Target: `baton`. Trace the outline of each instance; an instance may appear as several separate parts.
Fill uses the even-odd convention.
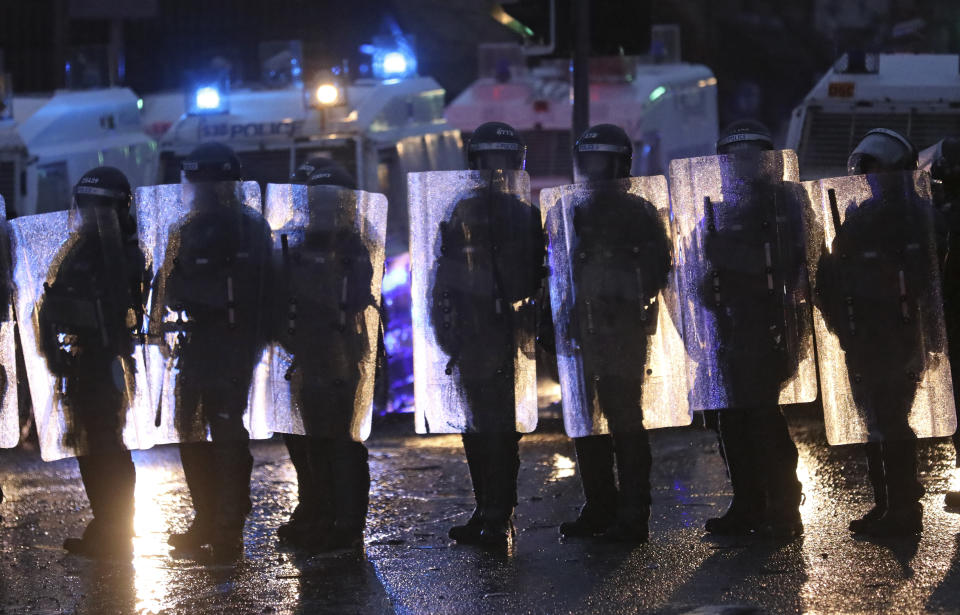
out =
[[[841,222],[840,215],[835,190],[831,188],[832,189],[828,189],[828,196],[835,233],[839,233]]]

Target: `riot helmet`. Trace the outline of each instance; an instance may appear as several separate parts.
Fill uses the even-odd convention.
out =
[[[212,142],[199,145],[181,163],[184,202],[192,209],[205,209],[219,205],[235,205],[242,200],[241,185],[241,165],[239,159],[231,148],[219,142]]]
[[[136,225],[131,215],[130,209],[132,200],[132,191],[128,180],[121,171],[113,167],[101,166],[86,172],[80,179],[74,188],[73,195],[75,204],[82,214],[83,210],[102,209],[115,211],[119,221],[121,229],[127,235],[134,233],[136,229]]]
[[[181,167],[183,183],[241,181],[241,164],[235,152],[225,144],[217,142],[208,142],[197,147],[182,160]]]
[[[918,151],[911,141],[896,131],[883,128],[876,128],[868,131],[848,158],[848,175],[860,175],[864,174],[916,170],[918,163]]]
[[[734,121],[723,130],[716,144],[717,154],[724,157],[720,163],[725,199],[731,191],[741,190],[758,182],[762,183],[782,181],[783,167],[778,157],[769,157],[764,154],[774,149],[772,138],[766,127],[760,122],[750,119]]]
[[[521,170],[525,169],[526,153],[526,145],[516,130],[508,124],[500,122],[487,122],[478,127],[470,138],[468,145],[468,162],[470,170]]]
[[[629,137],[623,129],[611,124],[600,124],[590,128],[581,135],[574,147],[574,173],[576,182],[620,179],[630,176],[633,148]]]
[[[769,131],[762,123],[754,120],[738,120],[728,125],[721,135],[716,144],[717,154],[722,155],[737,153],[747,150],[752,151],[770,151],[774,149],[773,141]]]
[[[960,187],[960,137],[946,137],[939,143],[936,155],[930,169],[931,177],[943,184],[945,190],[954,194]]]
[[[313,185],[310,180],[315,174],[328,175],[329,180],[321,183],[332,185],[339,185],[352,189],[356,189],[356,182],[350,175],[343,166],[330,158],[323,156],[312,156],[298,166],[290,178],[291,184]]]
[[[313,172],[309,175],[305,183],[309,186],[334,186],[354,190],[357,188],[355,178],[341,165],[325,158],[326,162],[323,166],[317,166]]]

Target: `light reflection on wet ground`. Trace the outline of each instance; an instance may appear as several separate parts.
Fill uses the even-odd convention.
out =
[[[171,557],[165,542],[170,532],[186,528],[191,510],[175,447],[135,453],[138,471],[135,557],[132,564],[97,563],[66,555],[59,547],[64,537],[79,534],[88,516],[74,460],[42,464],[32,452],[0,452],[0,476],[9,500],[0,506],[0,612],[33,613],[83,612],[152,613],[290,613],[685,612],[705,605],[751,605],[772,612],[955,612],[960,602],[960,516],[943,510],[942,493],[960,480],[949,441],[935,442],[923,446],[922,468],[926,471],[925,531],[921,540],[860,541],[850,537],[845,525],[870,506],[863,456],[855,447],[827,448],[817,422],[794,416],[791,423],[802,453],[798,472],[807,493],[802,511],[807,531],[803,539],[783,544],[746,538],[711,539],[702,532],[703,521],[722,512],[730,493],[712,433],[693,429],[660,431],[652,435],[655,462],[652,542],[633,550],[584,542],[558,542],[557,525],[575,516],[581,499],[572,445],[555,424],[523,440],[517,546],[510,557],[452,545],[445,535],[448,527],[472,511],[472,494],[458,436],[416,437],[400,427],[380,432],[370,444],[373,484],[366,556],[343,554],[309,557],[277,549],[273,532],[286,518],[296,499],[294,474],[281,443],[272,441],[255,445],[254,512],[247,527],[245,560],[236,566],[210,566]]]

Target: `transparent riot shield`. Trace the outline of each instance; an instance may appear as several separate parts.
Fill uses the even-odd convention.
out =
[[[240,425],[256,440],[271,437],[266,418],[269,398],[269,337],[266,304],[271,292],[269,227],[261,215],[260,192],[256,182],[204,182],[138,187],[135,198],[139,237],[154,276],[148,306],[148,363],[153,421],[159,442],[186,442],[212,438],[218,430],[226,440],[236,436]]]
[[[131,279],[141,279],[142,272],[134,270],[143,260],[131,258],[124,249],[115,210],[104,208],[75,206],[71,210],[21,217],[11,222],[15,251],[13,278],[16,288],[16,307],[23,353],[43,459],[50,460],[119,448],[138,449],[152,446],[147,388],[137,333],[139,305],[133,296]]]
[[[264,214],[274,232],[275,287],[272,314],[276,342],[272,348],[271,373],[272,397],[271,431],[362,441],[368,437],[371,425],[380,320],[380,293],[384,263],[387,202],[385,195],[325,186],[269,184]]]
[[[10,228],[6,218],[6,207],[2,196],[0,196],[0,396],[0,448],[11,448],[19,443],[19,425],[16,356],[15,327],[12,278]]]
[[[409,174],[410,244],[416,426],[418,433],[528,432],[536,428],[537,410],[534,351],[535,311],[531,301],[540,287],[543,274],[544,242],[538,209],[530,203],[529,178],[525,172],[452,171]]]
[[[670,165],[670,189],[677,244],[677,265],[685,343],[688,356],[688,383],[692,410],[774,406],[811,402],[817,394],[805,242],[810,209],[805,190],[799,185],[795,152],[784,150],[673,160]]]
[[[814,318],[825,423],[828,441],[832,445],[949,436],[957,429],[947,347],[929,175],[922,171],[831,178],[804,183],[823,231],[809,252],[809,266],[814,287]]]
[[[541,211],[549,240],[550,291],[566,432],[573,437],[686,425],[691,422],[685,377],[685,355],[679,319],[679,301],[672,251],[673,245],[666,180],[663,176],[631,178],[613,182],[567,185],[544,190],[540,193]]]

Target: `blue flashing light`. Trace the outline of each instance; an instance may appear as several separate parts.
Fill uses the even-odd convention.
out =
[[[364,44],[359,47],[361,53],[372,56],[371,67],[374,79],[398,79],[416,75],[417,61],[411,41],[399,28],[395,23],[390,23],[390,36],[375,37],[373,44]]]
[[[389,75],[406,74],[408,67],[407,57],[402,53],[397,51],[393,51],[385,54],[383,58],[383,71],[385,75]]]
[[[661,97],[665,94],[667,90],[664,86],[658,86],[650,93],[649,98],[651,102],[655,101]]]
[[[195,95],[195,102],[197,110],[206,111],[217,110],[221,104],[220,94],[217,88],[210,86],[204,86],[197,89]]]

